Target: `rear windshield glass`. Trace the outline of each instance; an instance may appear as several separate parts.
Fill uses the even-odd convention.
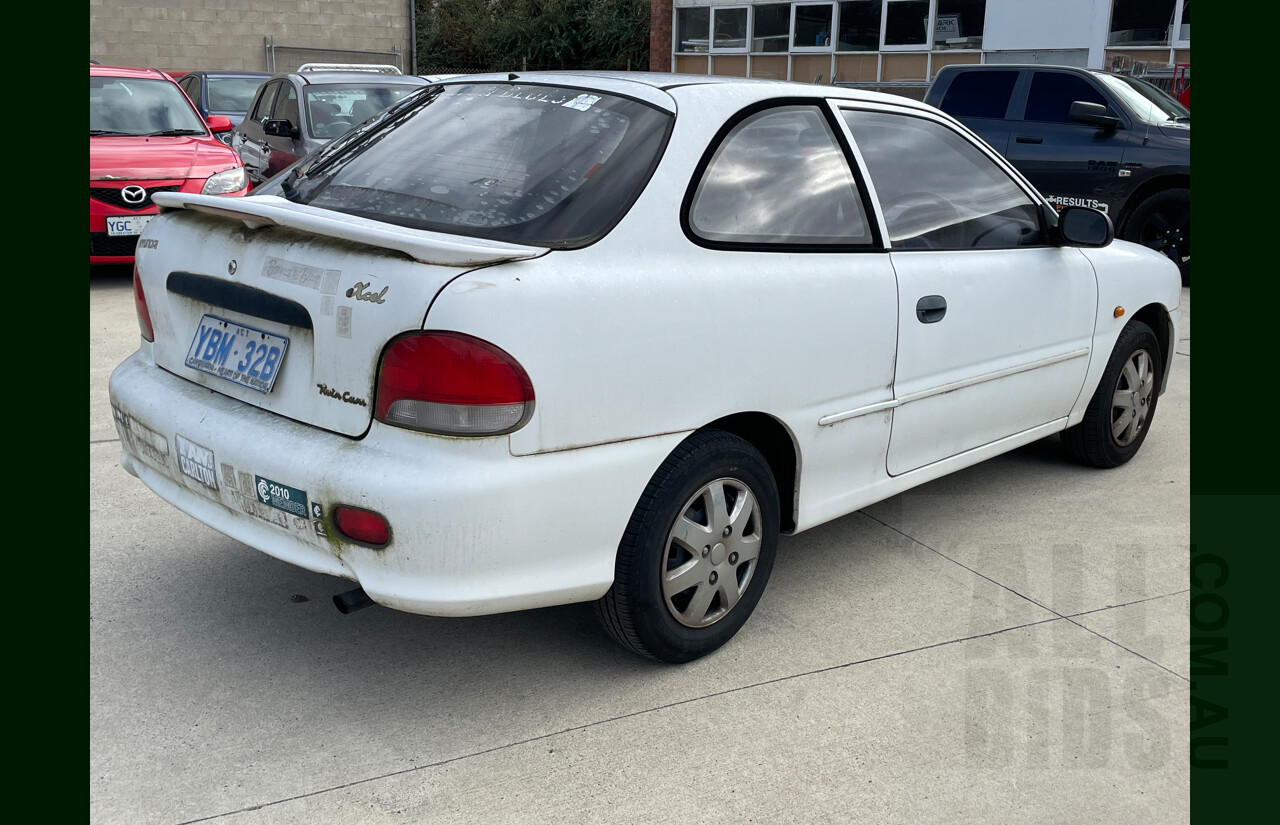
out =
[[[411,227],[511,242],[563,248],[592,242],[613,226],[644,185],[659,156],[671,121],[670,115],[641,103],[593,91],[521,84],[458,84],[436,87],[395,107],[367,126],[347,134],[258,192],[283,195],[297,202]]]
[[[208,77],[208,103],[210,111],[224,113],[244,114],[252,103],[255,94],[264,79],[256,77]]]
[[[313,137],[328,139],[342,134],[354,125],[360,123],[416,91],[422,87],[407,84],[377,85],[328,84],[307,86],[304,93],[310,131]]]

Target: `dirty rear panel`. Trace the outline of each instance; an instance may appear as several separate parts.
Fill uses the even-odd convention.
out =
[[[351,436],[365,433],[371,419],[377,365],[386,343],[401,333],[421,328],[428,306],[439,289],[467,268],[425,264],[397,251],[278,226],[249,229],[241,222],[185,210],[168,212],[153,220],[139,246],[137,262],[155,334],[154,359],[159,366],[213,391],[313,426]],[[205,315],[288,340],[268,393],[189,366],[187,357]],[[244,358],[238,350],[229,359]]]

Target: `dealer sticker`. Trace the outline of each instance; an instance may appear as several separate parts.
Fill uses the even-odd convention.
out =
[[[215,461],[213,451],[185,438],[179,434],[175,434],[178,464],[181,472],[211,490],[217,491],[218,487],[215,469]]]
[[[259,502],[293,515],[308,517],[307,494],[299,489],[255,475],[255,487],[257,498]]]

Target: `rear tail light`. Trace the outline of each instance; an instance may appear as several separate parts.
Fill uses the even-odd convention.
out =
[[[337,505],[333,511],[333,519],[338,532],[347,538],[360,543],[377,547],[387,546],[390,539],[390,528],[385,518],[376,512],[344,505]]]
[[[516,360],[495,345],[471,336],[450,332],[427,332],[409,335],[395,340],[384,354],[379,371],[375,409],[375,417],[388,424],[439,434],[473,436],[501,434],[517,429],[527,421],[533,410],[534,392],[527,374]]]
[[[135,264],[133,271],[133,288],[136,313],[142,336],[148,342],[154,342],[154,332],[147,305],[140,281],[138,270]]]

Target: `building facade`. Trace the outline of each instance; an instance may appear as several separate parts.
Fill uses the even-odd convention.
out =
[[[287,71],[305,62],[356,62],[394,64],[407,73],[413,73],[413,0],[161,0],[90,0],[90,58],[104,64],[147,67],[176,72],[199,70]]]
[[[650,63],[652,70],[757,77],[864,86],[922,97],[924,88],[941,67],[951,64],[1002,63],[1045,63],[1113,70],[1155,77],[1190,73],[1190,0],[811,0],[736,2],[732,0],[654,0]]]

